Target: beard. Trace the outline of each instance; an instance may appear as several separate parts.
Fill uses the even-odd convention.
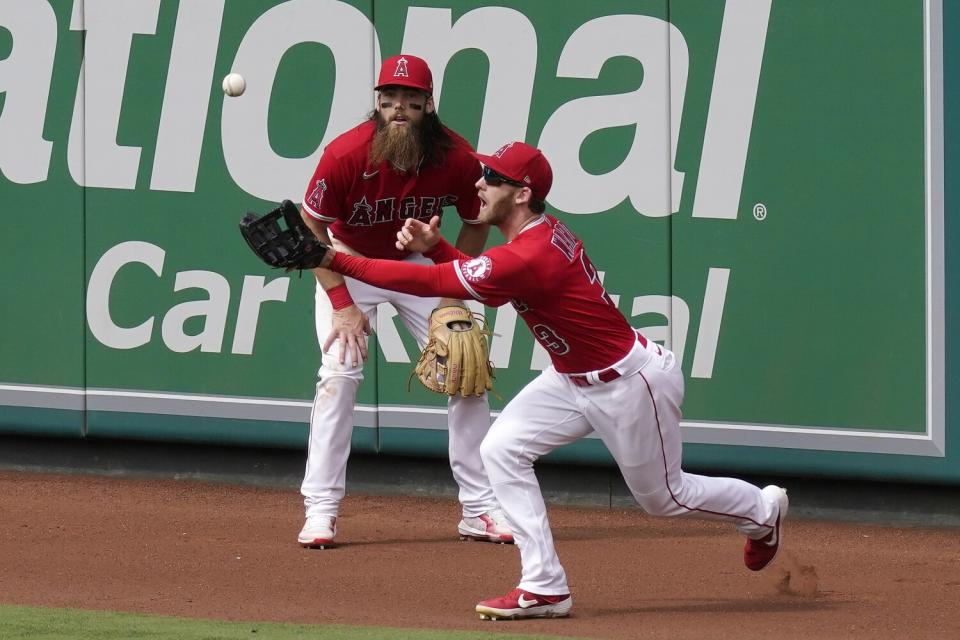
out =
[[[488,202],[487,209],[482,216],[481,222],[495,226],[506,220],[509,216],[512,210],[512,202],[507,198],[501,198],[489,204]]]
[[[379,113],[377,119],[377,131],[374,136],[370,151],[370,163],[374,166],[383,162],[388,161],[401,171],[408,171],[417,164],[421,156],[420,127],[407,120],[407,126],[397,127],[390,126]]]

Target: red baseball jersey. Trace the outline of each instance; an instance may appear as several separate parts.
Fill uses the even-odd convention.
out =
[[[456,133],[447,129],[456,144],[448,151],[443,166],[428,162],[409,172],[399,172],[385,162],[373,167],[369,163],[369,152],[376,129],[376,122],[368,121],[332,140],[325,149],[306,191],[302,204],[305,211],[317,219],[327,223],[333,235],[353,249],[368,257],[396,260],[404,258],[409,252],[395,249],[396,233],[401,229],[405,219],[411,217],[427,221],[434,215],[442,215],[443,207],[454,206],[464,223],[476,224],[480,203],[474,186],[481,174],[480,164],[470,153],[473,147]]]
[[[584,251],[582,242],[564,225],[552,216],[543,215],[530,223],[509,243],[489,249],[476,258],[467,257],[443,241],[426,255],[443,264],[427,266],[404,263],[396,264],[357,259],[338,252],[330,268],[344,274],[384,288],[415,294],[459,298],[470,296],[490,306],[500,306],[509,301],[529,327],[537,341],[547,350],[556,369],[563,373],[581,373],[605,369],[624,357],[637,341],[637,334],[614,304],[600,282],[597,271]]]

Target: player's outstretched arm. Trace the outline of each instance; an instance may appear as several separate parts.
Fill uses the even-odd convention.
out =
[[[369,259],[331,250],[324,257],[321,265],[331,270],[381,288],[424,297],[447,297],[459,300],[471,297],[458,278],[456,268],[453,263],[430,265],[411,264],[405,261]]]

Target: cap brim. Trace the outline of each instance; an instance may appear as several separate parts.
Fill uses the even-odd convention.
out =
[[[413,88],[422,92],[429,97],[433,97],[431,91],[418,84],[412,82],[396,81],[392,81],[390,82],[376,85],[374,88],[375,91],[379,91],[385,87],[394,86]]]
[[[497,157],[482,154],[475,152],[470,153],[483,164],[489,167],[499,174],[505,177],[518,182],[522,182],[522,176],[513,176],[508,170],[504,168],[500,161]]]

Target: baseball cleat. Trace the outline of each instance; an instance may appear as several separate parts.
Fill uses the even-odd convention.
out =
[[[514,540],[512,532],[501,509],[495,509],[475,517],[464,517],[458,525],[458,531],[462,540],[473,540],[491,542],[503,544],[513,544]]]
[[[774,485],[770,485],[763,488],[761,492],[765,496],[774,499],[778,505],[778,514],[773,530],[765,536],[756,540],[748,538],[744,548],[744,562],[747,568],[753,571],[760,571],[770,564],[778,554],[782,541],[782,523],[788,512],[788,499],[786,490]]]
[[[475,606],[481,620],[507,620],[529,618],[546,618],[567,617],[572,607],[572,599],[570,594],[558,595],[539,595],[517,588],[506,595],[501,597],[482,601]]]
[[[332,548],[336,546],[334,539],[336,535],[336,517],[327,515],[313,515],[307,517],[304,525],[298,536],[298,543],[307,548],[325,549]]]

